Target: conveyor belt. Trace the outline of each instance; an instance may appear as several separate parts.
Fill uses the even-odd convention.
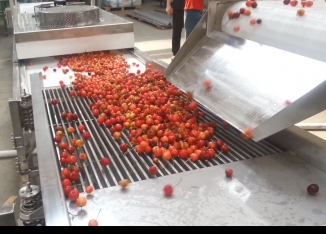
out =
[[[154,165],[152,160],[153,156],[149,155],[139,156],[134,150],[128,150],[125,155],[120,151],[119,146],[120,143],[114,140],[108,128],[99,125],[88,106],[93,100],[76,97],[70,98],[69,93],[72,87],[64,89],[50,88],[43,91],[45,99],[51,100],[55,98],[59,104],[55,106],[48,104],[47,108],[51,131],[55,136],[55,126],[62,125],[67,127],[72,126],[76,129],[79,124],[85,124],[85,130],[90,132],[91,138],[86,142],[84,147],[74,152],[76,156],[83,152],[87,153],[88,159],[82,163],[78,158],[77,165],[81,168],[80,173],[81,175],[80,180],[75,183],[75,187],[84,192],[85,186],[91,185],[96,189],[100,189],[117,185],[121,179],[128,179],[132,182],[146,180],[153,177],[148,172],[149,167]],[[265,141],[257,143],[253,141],[243,141],[240,136],[240,132],[232,127],[223,127],[223,121],[207,110],[203,107],[199,108],[206,113],[205,122],[212,121],[216,121],[215,133],[212,139],[215,140],[222,139],[229,147],[229,152],[225,154],[223,153],[213,159],[206,161],[191,162],[180,159],[174,159],[169,162],[160,161],[158,166],[159,170],[157,176],[160,177],[213,166],[274,154],[282,151]],[[78,114],[80,119],[72,124],[72,123],[62,119],[60,113],[68,110]],[[111,163],[108,167],[103,168],[98,161],[103,157],[108,157]],[[122,142],[127,143],[129,134],[126,130],[122,130]],[[77,139],[82,139],[81,134],[76,130],[72,138]],[[59,159],[60,149],[54,144]],[[63,132],[67,135],[67,132]]]

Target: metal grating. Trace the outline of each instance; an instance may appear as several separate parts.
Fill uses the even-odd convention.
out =
[[[201,111],[207,113],[203,120],[206,122],[216,121],[217,125],[215,128],[215,133],[212,139],[216,140],[221,139],[229,146],[229,150],[227,154],[221,154],[213,159],[195,162],[179,159],[173,159],[167,162],[160,160],[158,165],[154,164],[152,160],[153,156],[146,154],[140,156],[133,150],[129,150],[124,154],[120,151],[119,146],[122,142],[128,142],[129,131],[123,130],[122,133],[121,142],[114,140],[109,131],[104,125],[100,126],[94,117],[88,104],[93,100],[76,97],[70,97],[69,92],[73,87],[68,87],[64,89],[58,88],[50,88],[43,90],[51,131],[55,136],[55,126],[60,125],[64,126],[64,134],[67,135],[65,127],[73,126],[76,130],[72,137],[76,139],[82,139],[81,133],[76,129],[79,124],[85,124],[85,131],[90,132],[91,138],[85,142],[84,147],[75,151],[77,158],[77,164],[80,168],[80,178],[73,186],[81,192],[83,192],[86,186],[91,185],[96,189],[100,189],[112,186],[116,186],[121,179],[128,179],[133,182],[149,179],[156,176],[150,175],[148,171],[149,167],[154,165],[158,166],[158,177],[224,164],[278,153],[283,151],[265,141],[255,142],[251,140],[247,141],[243,141],[240,136],[240,132],[230,126],[226,128],[223,125],[223,120],[219,118],[202,106],[200,106]],[[64,111],[68,111],[77,113],[79,117],[78,121],[72,122],[62,119],[60,113]],[[111,163],[105,169],[100,165],[99,160],[104,157],[108,157]],[[78,155],[83,152],[87,154],[87,159],[83,162],[79,160]],[[60,158],[60,149],[53,143],[58,156],[58,161]],[[54,106],[49,103],[54,98],[58,100],[58,104]]]
[[[38,11],[38,18],[40,27],[49,28],[62,28],[79,27],[93,25],[100,22],[100,12],[98,7],[92,6],[66,6],[64,7],[58,7],[48,8],[42,9]]]

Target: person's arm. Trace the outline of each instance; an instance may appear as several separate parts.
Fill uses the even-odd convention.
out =
[[[166,11],[168,15],[172,15],[173,11],[172,6],[171,8],[171,4],[172,0],[167,0]]]

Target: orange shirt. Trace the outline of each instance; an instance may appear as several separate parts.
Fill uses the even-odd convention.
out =
[[[203,11],[204,7],[204,0],[185,0],[185,8],[183,9],[188,10],[196,10]]]

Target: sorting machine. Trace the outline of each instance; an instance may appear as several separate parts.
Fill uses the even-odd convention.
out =
[[[326,221],[326,146],[325,141],[294,125],[326,109],[326,83],[324,73],[326,69],[326,48],[325,44],[326,24],[324,20],[325,2],[316,0],[311,8],[305,7],[305,16],[299,17],[296,12],[301,6],[284,5],[282,1],[259,1],[256,8],[247,7],[245,1],[221,1],[209,0],[207,11],[170,65],[155,61],[134,47],[133,23],[93,6],[62,4],[56,7],[50,2],[42,6],[38,3],[20,4],[11,2],[14,33],[13,66],[13,98],[8,101],[13,125],[12,141],[17,152],[17,166],[22,179],[22,187],[19,192],[20,202],[20,212],[17,225],[42,225],[53,226],[88,225],[88,220],[97,219],[99,225],[160,225],[164,226],[179,225],[323,225]],[[199,108],[206,113],[205,121],[216,121],[214,140],[223,139],[229,147],[229,151],[207,161],[192,162],[176,159],[170,162],[160,161],[158,174],[153,178],[148,172],[148,168],[153,165],[150,155],[139,156],[131,149],[124,156],[107,128],[98,125],[88,106],[92,99],[69,98],[70,86],[62,90],[59,86],[59,79],[69,84],[71,71],[66,75],[49,71],[46,79],[41,78],[43,66],[56,67],[57,60],[52,56],[108,50],[123,54],[129,63],[139,63],[143,72],[149,62],[156,69],[164,74],[170,82],[183,91],[193,92],[193,97],[200,103]],[[83,149],[88,156],[87,162],[76,162],[80,168],[80,178],[74,185],[87,200],[87,204],[82,210],[64,196],[60,177],[59,150],[53,141],[55,126],[69,124],[60,117],[60,113],[68,109],[79,115],[78,124],[84,124],[92,136]],[[169,198],[163,197],[163,187],[167,184],[175,185],[173,196]],[[237,13],[241,7],[252,12],[235,19],[229,19],[230,11]],[[248,127],[253,128],[253,139],[245,141],[241,138],[241,132]],[[306,192],[309,184],[318,184],[320,189],[318,195],[312,196]],[[132,181],[127,190],[121,190],[118,184],[123,178]],[[104,154],[112,163],[103,169],[98,162]],[[85,187],[89,185],[94,186],[95,192],[86,196]],[[232,178],[225,177],[225,168],[232,168],[234,174]],[[211,88],[208,93],[202,84],[206,80],[210,80]],[[56,107],[49,103],[54,98],[59,101]],[[226,128],[222,125],[225,120],[232,125]],[[122,139],[127,141],[128,134],[123,132]],[[251,19],[261,20],[251,25]]]

